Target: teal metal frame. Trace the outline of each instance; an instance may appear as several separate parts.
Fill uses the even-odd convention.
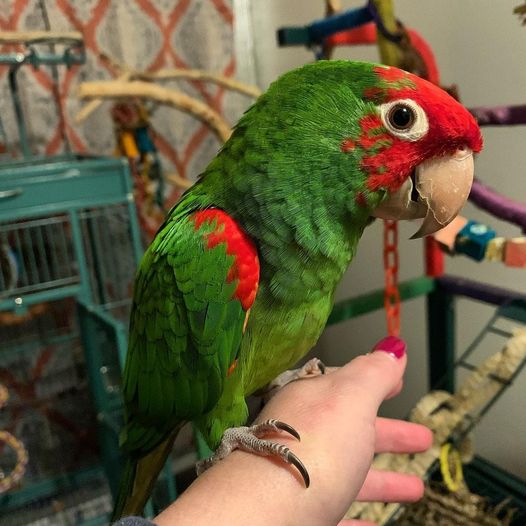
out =
[[[16,491],[0,495],[0,508],[3,511],[11,511],[24,506],[29,502],[39,498],[45,498],[70,488],[75,487],[79,487],[86,483],[94,480],[101,479],[105,476],[102,466],[97,465],[90,468],[83,469],[70,473],[51,478],[34,483],[24,487]]]
[[[118,319],[112,313],[131,299],[115,304],[97,304],[94,277],[88,266],[86,250],[86,211],[93,209],[126,209],[130,240],[130,253],[120,257],[132,257],[134,269],[138,264],[143,252],[128,163],[123,159],[67,155],[58,157],[33,158],[0,165],[0,225],[26,225],[34,219],[60,217],[69,225],[76,275],[63,285],[56,281],[33,283],[21,289],[0,291],[0,310],[23,314],[33,305],[71,297],[77,299],[78,319],[91,391],[100,426],[98,430],[102,464],[91,469],[39,481],[3,495],[0,499],[0,508],[2,512],[26,505],[33,500],[50,496],[68,488],[74,489],[104,472],[111,488],[115,490],[120,472],[120,456],[118,441],[122,408],[118,384],[127,346],[127,320]],[[99,522],[90,520],[89,524],[104,523],[108,517],[102,517]],[[169,493],[175,498],[176,493],[174,486]]]
[[[17,74],[21,66],[26,65],[30,65],[37,69],[43,66],[53,66],[64,65],[68,68],[77,65],[85,63],[86,59],[86,55],[84,45],[82,40],[74,39],[45,39],[33,40],[26,43],[26,52],[18,52],[6,54],[0,54],[0,64],[9,66],[8,80],[11,96],[19,133],[20,146],[24,157],[29,158],[32,156],[29,143],[22,104],[20,99],[17,78]],[[34,47],[40,44],[47,44],[54,47],[54,43],[67,44],[62,53],[50,52],[40,52]]]
[[[328,320],[327,325],[331,325],[357,317],[384,308],[384,293],[383,289],[379,289],[350,299],[343,300],[335,304]],[[400,299],[404,301],[421,296],[427,295],[435,290],[435,283],[434,279],[426,277],[419,277],[399,283]]]
[[[435,288],[427,298],[428,326],[429,370],[429,385],[434,386],[441,382],[441,388],[450,392],[454,392],[455,384],[454,373],[456,328],[455,319],[455,299],[453,295],[448,293],[439,285],[435,284]]]
[[[118,384],[127,346],[127,322],[114,315],[126,305],[107,300],[101,281],[106,277],[97,253],[104,249],[98,246],[91,218],[85,216],[85,210],[126,206],[132,257],[137,267],[143,252],[128,164],[125,159],[103,158],[68,154],[54,157],[35,157],[31,152],[17,80],[17,73],[24,64],[34,67],[64,65],[69,68],[85,62],[86,56],[82,39],[64,37],[56,39],[44,38],[27,42],[25,51],[0,55],[0,63],[9,66],[8,81],[17,123],[23,160],[0,165],[0,242],[14,236],[18,257],[17,266],[22,276],[16,276],[14,288],[7,288],[4,276],[0,275],[0,310],[26,314],[31,306],[72,297],[77,300],[78,318],[91,390],[100,425],[98,431],[103,463],[110,486],[115,490],[120,469],[118,434],[122,412]],[[38,261],[21,241],[31,242],[29,219],[42,218],[43,222],[52,216],[63,217],[69,228],[74,260],[66,277],[55,280],[45,258]],[[0,510],[11,509],[22,506],[35,499],[49,496],[68,487],[75,488],[83,484],[87,475],[82,471],[34,483],[3,496],[0,500]],[[34,229],[38,248],[42,254],[53,253],[45,247],[46,240],[39,226]],[[106,516],[86,521],[85,526],[107,523]],[[173,478],[167,477],[169,495],[175,497],[176,493]],[[86,473],[90,476],[100,476],[102,468],[96,467]],[[111,351],[104,355],[101,350],[103,343],[110,345]],[[87,249],[93,258],[94,271],[88,264]],[[49,45],[49,53],[37,49],[39,44]],[[24,261],[21,248],[26,248],[28,261]],[[115,383],[109,380],[112,367]],[[68,255],[69,248],[65,245],[64,255]],[[55,45],[64,46],[59,53]],[[84,245],[88,236],[89,246]],[[16,286],[23,281],[25,286]]]
[[[497,315],[524,322],[519,305],[523,305],[526,300],[526,295],[511,290],[479,283],[469,279],[452,276],[443,276],[436,279],[434,289],[427,298],[428,328],[429,384],[431,388],[439,388],[453,392],[455,387],[455,379],[454,374],[456,363],[455,357],[456,313],[455,307],[456,301],[460,297],[499,307]]]

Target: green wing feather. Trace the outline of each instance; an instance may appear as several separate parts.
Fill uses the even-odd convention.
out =
[[[163,440],[178,423],[196,418],[208,412],[220,397],[229,367],[236,357],[240,345],[246,313],[238,300],[233,298],[236,282],[227,283],[227,274],[233,263],[233,256],[227,254],[225,244],[219,244],[212,248],[207,248],[206,235],[217,228],[215,222],[202,224],[197,231],[188,214],[174,214],[161,230],[143,258],[138,272],[131,319],[129,348],[124,374],[124,397],[126,405],[126,424],[121,440],[124,451],[144,455]]]
[[[189,212],[185,210],[183,199],[160,230],[141,262],[136,280],[130,326],[129,346],[124,373],[123,390],[125,405],[125,425],[121,435],[121,447],[128,455],[112,519],[116,520],[124,515],[140,514],[151,492],[154,482],[170,451],[177,432],[185,421],[196,419],[210,411],[220,398],[229,368],[237,356],[240,347],[246,313],[238,299],[232,299],[237,283],[226,279],[235,257],[228,254],[224,242],[208,249],[206,236],[217,229],[217,224],[204,222],[197,230]]]

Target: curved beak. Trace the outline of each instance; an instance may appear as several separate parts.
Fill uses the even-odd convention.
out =
[[[428,159],[417,166],[410,178],[406,180],[400,189],[392,194],[374,210],[372,215],[379,218],[395,220],[425,218],[421,226],[411,239],[422,237],[434,233],[449,224],[457,215],[467,199],[471,188],[474,172],[473,152],[467,148],[460,148],[452,155]]]

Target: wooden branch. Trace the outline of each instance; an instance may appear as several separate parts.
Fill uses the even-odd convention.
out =
[[[330,16],[337,13],[342,11],[342,4],[341,0],[326,0],[326,12],[327,16]]]
[[[99,58],[110,66],[114,69],[118,70],[122,74],[128,72],[134,74],[140,72],[130,67],[126,64],[117,61],[107,54],[103,52],[99,53]]]
[[[161,70],[156,72],[148,73],[136,73],[137,78],[148,80],[159,80],[180,79],[197,80],[211,82],[221,85],[230,90],[255,98],[261,96],[261,90],[255,86],[249,85],[228,77],[218,74],[200,70],[179,69]]]
[[[101,58],[106,61],[114,68],[123,72],[130,72],[133,79],[144,80],[159,80],[182,79],[206,81],[215,83],[223,86],[230,90],[256,98],[260,96],[262,92],[258,87],[241,82],[223,75],[202,70],[177,68],[173,69],[159,70],[155,72],[144,72],[130,68],[129,66],[120,63],[105,54],[101,54]]]
[[[26,44],[37,43],[69,43],[73,41],[83,42],[83,37],[82,33],[73,31],[69,32],[43,31],[0,31],[0,44],[15,44],[22,43]]]
[[[523,26],[526,25],[526,4],[524,4],[514,8],[513,13],[519,16]]]
[[[165,176],[165,179],[176,186],[180,188],[185,190],[193,186],[194,182],[188,179],[182,177],[177,174],[173,173],[174,174],[169,174]]]
[[[86,118],[102,104],[103,99],[97,98],[99,99],[94,99],[89,102],[81,108],[74,118],[74,122],[77,124],[81,124]],[[126,82],[130,80],[132,73],[130,72],[126,72],[115,79],[115,81],[122,82]]]
[[[78,93],[79,98],[84,99],[99,98],[104,99],[127,98],[134,97],[150,99],[160,103],[169,105],[194,116],[209,125],[221,141],[225,143],[231,134],[231,129],[228,123],[214,110],[202,102],[179,91],[162,87],[148,82],[136,81],[128,82],[116,81],[85,82],[79,86]]]
[[[117,62],[108,55],[104,53],[100,53],[100,58],[110,64],[115,69],[119,70],[122,73],[114,80],[124,82],[132,79],[132,78],[137,72],[128,66]],[[82,108],[79,111],[75,116],[74,121],[76,124],[80,124],[94,111],[99,108],[103,101],[101,98],[92,100]]]
[[[131,68],[125,64],[121,64],[106,54],[101,53],[100,58],[108,63],[115,69],[119,70],[122,73],[117,77],[116,81],[140,80],[146,80],[150,81],[176,79],[180,78],[191,80],[199,80],[211,82],[221,85],[230,90],[255,98],[260,97],[261,91],[255,86],[249,85],[222,75],[200,70],[175,69],[169,70],[162,70],[155,72],[143,72]],[[75,118],[75,123],[79,124],[83,121],[95,110],[102,104],[102,99],[95,99],[82,108],[77,114]]]

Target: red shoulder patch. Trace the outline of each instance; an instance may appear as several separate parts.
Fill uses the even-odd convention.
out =
[[[232,218],[224,211],[217,209],[207,209],[193,214],[191,218],[194,222],[196,231],[204,223],[210,224],[215,222],[216,226],[215,230],[207,235],[207,247],[212,248],[221,243],[225,243],[227,248],[227,254],[234,256],[234,262],[227,275],[227,282],[238,281],[233,297],[240,301],[244,310],[248,311],[254,302],[258,287],[260,266],[256,246],[248,236]]]

